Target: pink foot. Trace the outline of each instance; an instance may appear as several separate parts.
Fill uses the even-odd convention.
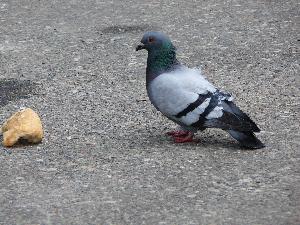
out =
[[[182,137],[184,138],[180,137],[175,137],[174,142],[177,143],[193,142],[194,142],[193,138],[189,137]]]
[[[194,142],[193,138],[194,134],[192,132],[188,132],[186,136],[178,137],[175,136],[174,138],[174,142],[177,143],[193,142]]]
[[[176,131],[172,131],[165,133],[168,135],[174,137],[183,137],[184,135],[184,137],[188,135],[189,133],[189,131],[177,130]]]

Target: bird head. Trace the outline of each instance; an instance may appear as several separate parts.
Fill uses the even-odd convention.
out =
[[[143,50],[141,49],[145,49],[149,52],[156,50],[165,49],[167,48],[174,49],[174,47],[171,41],[168,36],[160,32],[157,32],[151,31],[145,33],[141,41],[142,44],[137,46],[136,49],[136,51]]]

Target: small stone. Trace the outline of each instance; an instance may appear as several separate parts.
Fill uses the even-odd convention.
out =
[[[33,109],[27,108],[16,113],[9,118],[3,125],[0,130],[3,134],[3,145],[7,147],[10,147],[17,143],[20,139],[24,139],[30,143],[40,143],[43,137],[43,130],[41,121],[37,113],[32,110]]]

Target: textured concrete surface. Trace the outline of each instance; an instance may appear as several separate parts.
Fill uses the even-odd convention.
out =
[[[45,130],[45,138],[42,144],[32,146],[28,145],[9,149],[0,146],[0,224],[207,224],[224,225],[270,224],[279,225],[300,224],[299,95],[299,5],[296,0],[278,1],[168,0],[164,1],[120,0],[107,1],[95,0],[0,0],[0,123],[21,107],[31,107],[41,114]],[[179,59],[189,66],[203,65],[206,76],[219,87],[233,93],[239,106],[248,113],[258,123],[262,130],[259,136],[267,145],[265,149],[250,151],[241,150],[236,143],[222,131],[210,130],[198,134],[199,143],[189,144],[176,144],[162,134],[176,126],[156,112],[149,102],[145,90],[145,72],[146,52],[135,52],[134,48],[144,32],[150,29],[162,30],[171,36],[178,48]]]

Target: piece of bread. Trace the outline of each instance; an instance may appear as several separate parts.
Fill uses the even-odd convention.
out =
[[[5,122],[0,130],[2,131],[3,135],[3,145],[7,147],[10,147],[17,143],[20,138],[27,140],[30,143],[40,143],[43,137],[43,130],[41,121],[39,117],[36,112],[29,108],[25,109],[15,113]]]

